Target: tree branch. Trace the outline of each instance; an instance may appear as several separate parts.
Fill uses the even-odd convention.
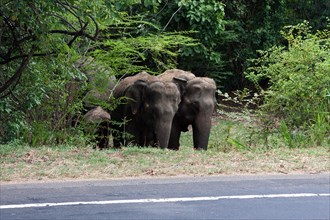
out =
[[[68,45],[70,48],[72,44],[76,39],[78,37],[80,37],[78,36],[84,34],[84,31],[88,25],[88,23],[86,23],[78,33],[77,31],[77,33],[71,40],[68,44]]]
[[[16,71],[15,74],[0,87],[0,94],[4,92],[9,89],[9,90],[7,93],[0,95],[0,99],[1,99],[7,96],[16,86],[24,70],[28,64],[32,56],[35,46],[33,45],[31,49],[28,57],[24,57],[20,66]],[[12,87],[10,90],[9,88],[12,86]]]
[[[31,55],[31,57],[41,57],[49,55],[55,54],[55,52],[52,52],[48,53],[37,53],[30,55],[32,54],[26,54],[14,56],[7,59],[6,59],[2,56],[0,57],[4,59],[4,61],[2,61],[1,60],[0,65],[6,64],[14,60],[28,57]]]
[[[0,40],[3,50],[0,54],[0,65],[7,65],[14,61],[18,68],[2,82],[0,84],[0,99],[10,95],[19,82],[22,75],[32,57],[41,57],[56,53],[57,52],[43,53],[33,53],[38,50],[38,40],[36,34],[23,25],[22,27],[18,20],[13,20],[4,14],[4,13],[0,8],[0,15],[2,18],[0,26],[1,28]],[[64,13],[69,16],[72,15],[73,22],[71,22],[60,14],[54,12],[49,16],[52,16],[64,25],[63,30],[46,30],[44,34],[59,34],[73,36],[67,43],[70,48],[78,37],[85,37],[91,40],[96,40],[99,34],[99,28],[98,24],[93,16],[85,12],[78,7],[73,5],[68,0],[54,0],[58,6],[63,8]],[[40,18],[39,13],[43,13],[32,3],[27,7],[30,7],[37,18]],[[90,24],[95,26],[95,33],[89,33],[87,29]],[[29,52],[25,49],[30,47]]]

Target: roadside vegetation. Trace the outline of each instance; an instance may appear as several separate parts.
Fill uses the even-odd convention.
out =
[[[9,182],[43,181],[60,180],[125,178],[134,177],[188,176],[259,174],[277,174],[308,173],[312,174],[330,171],[329,147],[314,146],[290,148],[280,133],[267,134],[255,127],[253,120],[240,117],[233,120],[223,116],[216,116],[214,120],[208,151],[194,151],[192,145],[192,136],[191,132],[184,133],[181,139],[181,146],[179,151],[165,150],[154,148],[142,148],[130,146],[119,149],[95,150],[90,146],[68,145],[39,146],[33,147],[14,143],[0,146],[0,156],[1,174],[0,179],[2,183]]]
[[[330,22],[329,1],[249,1],[185,0],[163,1],[154,0],[112,1],[106,4],[102,1],[61,0],[47,1],[41,0],[25,1],[15,0],[0,3],[0,182],[19,181],[88,178],[107,178],[149,176],[239,174],[268,173],[291,173],[300,172],[309,173],[330,172]],[[180,151],[174,151],[130,146],[118,149],[95,150],[94,128],[83,123],[82,116],[90,106],[101,106],[108,111],[114,108],[118,100],[109,100],[111,79],[118,79],[143,71],[158,74],[170,68],[179,68],[193,72],[198,76],[210,77],[216,80],[218,104],[213,120],[213,126],[207,151],[193,151],[191,131],[182,135]]]

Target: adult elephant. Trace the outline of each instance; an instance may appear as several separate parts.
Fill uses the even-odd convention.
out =
[[[141,146],[148,145],[155,145],[165,149],[168,146],[173,118],[178,109],[178,105],[180,101],[180,93],[177,87],[174,83],[161,81],[157,78],[146,73],[142,72],[134,76],[128,77],[119,82],[119,84],[115,87],[113,95],[116,99],[120,99],[122,97],[126,97],[126,101],[118,106],[112,113],[112,121],[117,121],[114,125],[116,129],[120,133],[114,133],[114,146],[116,147],[124,145],[127,145],[127,140],[131,139],[124,135],[127,133],[132,136],[133,143],[137,144]],[[123,125],[118,125],[118,122]]]
[[[216,91],[216,85],[213,79],[205,77],[195,77],[192,73],[181,70],[174,69],[165,71],[165,72],[157,77],[163,80],[168,81],[172,79],[177,82],[181,80],[181,83],[177,84],[180,89],[181,95],[181,101],[179,105],[179,108],[173,120],[170,138],[168,147],[169,149],[178,150],[180,145],[179,141],[181,133],[182,132],[188,131],[188,126],[192,124],[194,148],[199,149],[207,150],[208,143],[211,127],[211,119],[216,103],[215,93]]]

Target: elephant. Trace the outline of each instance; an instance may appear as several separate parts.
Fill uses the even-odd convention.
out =
[[[68,95],[66,100],[69,106],[76,99],[82,100],[82,109],[77,113],[70,115],[71,126],[82,125],[85,133],[95,135],[95,139],[98,148],[102,149],[108,147],[110,131],[110,120],[109,107],[110,95],[115,85],[116,79],[106,67],[97,64],[92,57],[83,57],[75,61],[75,67],[81,71],[85,77],[75,79],[69,82],[66,86]]]
[[[109,130],[111,115],[99,106],[97,106],[97,107],[90,110],[83,116],[83,117],[86,127],[84,132],[96,134],[96,137],[97,147],[101,149],[107,148],[109,143],[109,137],[110,133]]]
[[[143,72],[134,76],[128,77],[119,82],[119,83],[115,88],[113,94],[116,99],[123,97],[127,98],[126,102],[121,104],[111,113],[113,121],[124,122],[123,126],[118,125],[118,123],[113,123],[115,129],[119,131],[119,134],[114,133],[114,146],[117,147],[127,144],[121,134],[128,133],[133,136],[133,143],[142,146],[150,145],[157,146],[164,149],[168,146],[170,136],[172,121],[180,103],[180,93],[178,87],[173,82],[161,81],[157,79],[157,77],[149,75],[148,73]]]
[[[175,69],[173,70],[168,70],[158,76],[158,78],[168,81],[172,79],[175,81],[181,80],[182,81],[186,80],[186,83],[177,84],[178,88],[180,88],[181,100],[178,111],[176,113],[172,123],[171,133],[168,148],[174,150],[178,150],[180,146],[179,139],[182,132],[188,131],[188,126],[191,125],[193,130],[193,141],[195,149],[200,149],[207,150],[208,143],[211,127],[211,118],[215,108],[216,104],[215,91],[216,93],[216,85],[213,79],[206,77],[195,77],[193,73]]]

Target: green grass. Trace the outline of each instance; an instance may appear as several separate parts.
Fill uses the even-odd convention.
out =
[[[237,120],[231,120],[215,118],[213,124],[209,144],[209,149],[205,151],[195,151],[192,146],[192,132],[187,132],[182,134],[180,151],[165,150],[154,148],[127,147],[119,149],[96,150],[89,146],[47,146],[33,147],[16,144],[0,145],[0,161],[1,169],[0,182],[14,182],[63,179],[94,179],[151,176],[202,175],[237,174],[274,173],[293,173],[298,172],[309,173],[330,172],[329,146],[314,146],[299,148],[291,148],[287,146],[282,134],[277,132],[267,132],[258,127],[253,119]]]

